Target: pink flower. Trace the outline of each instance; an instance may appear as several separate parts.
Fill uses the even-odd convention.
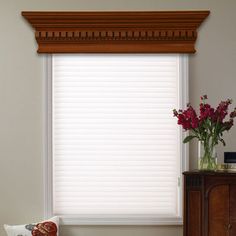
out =
[[[236,116],[236,108],[234,108],[234,111],[230,113],[230,118],[235,118]]]
[[[173,112],[174,117],[177,117],[178,115],[178,113],[176,109],[174,109]]]
[[[200,121],[202,121],[208,118],[212,119],[214,116],[214,108],[212,108],[209,104],[205,104],[201,103],[200,106],[200,118],[199,116]]]
[[[222,101],[218,106],[215,112],[214,116],[214,120],[215,122],[217,121],[221,123],[222,123],[224,119],[228,113],[228,108],[229,106],[232,102],[233,101],[229,99],[226,101]]]
[[[228,121],[223,123],[223,124],[226,128],[227,131],[230,130],[233,125],[234,124],[233,119],[231,119]]]
[[[173,114],[178,119],[177,123],[182,126],[184,130],[188,130],[192,131],[192,134],[186,137],[183,142],[185,143],[190,141],[191,139],[196,138],[200,140],[212,140],[214,146],[220,141],[225,145],[225,142],[222,137],[224,131],[230,130],[234,123],[234,119],[236,116],[236,107],[230,114],[230,118],[228,121],[224,121],[224,120],[228,114],[229,106],[233,101],[229,99],[225,101],[220,102],[216,109],[204,101],[207,99],[207,95],[201,96],[201,102],[199,108],[199,117],[196,112],[191,105],[192,104],[187,104],[187,109],[183,110],[173,110]]]
[[[202,101],[208,99],[207,95],[204,95],[199,98],[202,100]]]
[[[196,113],[194,109],[189,105],[187,109],[185,111],[179,110],[179,112],[178,112],[175,110],[173,110],[173,112],[174,116],[178,118],[178,124],[183,126],[182,127],[186,130],[193,129],[197,128],[199,124],[199,120]]]
[[[199,119],[197,118],[195,118],[193,119],[191,124],[193,129],[194,129],[198,128],[199,124]]]

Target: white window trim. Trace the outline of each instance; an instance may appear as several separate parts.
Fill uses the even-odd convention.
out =
[[[46,219],[53,216],[53,189],[52,154],[52,55],[44,56],[43,99],[43,127],[44,125],[43,144],[44,148],[43,155],[44,181],[44,218]],[[129,215],[116,217],[108,216],[105,218],[96,218],[92,215],[87,215],[87,217],[78,215],[73,217],[65,216],[61,217],[61,223],[67,225],[183,225],[183,201],[180,200],[179,209],[180,217],[169,218],[148,216]],[[188,67],[188,55],[182,54],[180,57],[180,77],[182,77],[179,90],[180,95],[179,107],[185,107],[187,102],[189,101],[188,87],[188,76],[189,72]],[[181,163],[179,177],[180,191],[179,195],[181,200],[183,197],[183,183],[182,172],[188,170],[189,166],[189,148],[188,144],[183,144],[183,140],[187,133],[183,132],[181,128],[179,128],[180,136],[180,143]]]

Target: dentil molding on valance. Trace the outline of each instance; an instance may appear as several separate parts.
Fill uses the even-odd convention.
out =
[[[169,11],[131,12],[32,12],[29,11],[21,13],[29,22],[35,30],[35,35],[38,45],[38,53],[194,53],[195,49],[194,45],[197,38],[197,29],[209,14],[209,11]]]

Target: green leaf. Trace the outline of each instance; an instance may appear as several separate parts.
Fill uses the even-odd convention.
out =
[[[222,139],[220,139],[220,143],[221,141],[224,147],[226,144],[224,140]]]
[[[183,143],[187,143],[188,142],[197,136],[191,135],[187,136],[183,141]]]

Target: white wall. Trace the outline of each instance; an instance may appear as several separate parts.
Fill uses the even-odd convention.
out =
[[[236,6],[236,0],[123,0],[33,0],[0,0],[0,30],[1,34],[0,41],[0,235],[4,235],[2,227],[3,223],[15,224],[40,220],[43,216],[43,179],[42,152],[43,124],[42,120],[43,108],[43,64],[42,57],[36,54],[36,44],[33,31],[29,25],[21,16],[21,10],[71,10],[75,11],[88,10],[156,10],[211,10],[211,14],[200,29],[197,45],[197,53],[190,56],[190,101],[195,105],[199,104],[199,95],[207,93],[214,105],[219,99],[232,98],[236,102],[236,32],[235,28],[236,16],[235,12]],[[93,226],[70,227],[61,228],[61,236],[104,236],[108,235],[139,236],[175,236],[182,235],[182,227],[170,226]],[[227,145],[225,148],[219,147],[220,157],[223,151],[228,150],[235,151],[236,127],[226,138]],[[190,168],[196,167],[196,144],[191,144]]]

